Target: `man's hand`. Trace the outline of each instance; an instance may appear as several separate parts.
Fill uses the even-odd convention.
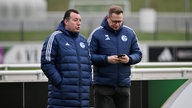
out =
[[[128,63],[129,62],[129,58],[125,53],[124,56],[118,57],[120,63]]]
[[[115,64],[119,63],[119,59],[117,55],[111,55],[113,56],[109,56],[107,57],[108,63]]]
[[[121,63],[128,63],[129,62],[129,58],[125,53],[124,56],[119,56],[119,57],[116,55],[109,56],[107,57],[108,63],[114,64]]]

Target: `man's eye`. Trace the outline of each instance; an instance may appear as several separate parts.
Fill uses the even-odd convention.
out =
[[[81,23],[81,19],[73,19],[73,21],[80,21]]]

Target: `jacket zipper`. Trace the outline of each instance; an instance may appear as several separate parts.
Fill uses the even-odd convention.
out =
[[[81,93],[80,89],[81,83],[81,70],[80,59],[79,54],[78,43],[79,45],[78,41],[75,40],[78,38],[74,38],[75,47],[78,61],[79,73],[79,83],[78,84],[79,88],[78,92],[79,90],[79,97],[80,107],[81,105]]]
[[[117,74],[116,72],[117,76],[116,86],[118,86],[119,80],[119,64],[117,64]],[[119,46],[119,36],[118,36],[114,36],[116,37],[117,45],[117,54],[119,54],[119,48],[118,50]],[[115,35],[118,33],[116,32],[115,32]]]

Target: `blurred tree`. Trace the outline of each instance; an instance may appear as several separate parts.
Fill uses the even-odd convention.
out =
[[[48,11],[64,11],[68,9],[69,3],[70,0],[47,0],[48,6]]]
[[[131,11],[133,12],[137,12],[142,8],[149,7],[153,8],[158,12],[185,12],[186,10],[186,9],[190,12],[192,12],[192,8],[189,7],[192,5],[192,2],[189,1],[192,1],[192,0],[186,0],[188,1],[182,0],[129,0],[131,4]],[[186,4],[187,1],[187,6]]]

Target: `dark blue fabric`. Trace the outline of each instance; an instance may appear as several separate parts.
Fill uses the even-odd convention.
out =
[[[108,23],[106,18],[104,18],[100,27],[96,28],[90,35],[88,41],[90,45],[90,49],[92,62],[94,66],[94,84],[100,85],[117,86],[122,86],[129,87],[131,84],[130,73],[131,75],[130,65],[136,64],[136,63],[140,62],[142,57],[142,53],[139,47],[137,38],[135,32],[130,28],[124,25],[121,26],[119,30],[116,31],[112,29],[108,26]],[[107,56],[113,55],[117,55],[120,54],[126,54],[130,57],[130,62],[127,64],[121,64],[123,63],[115,64],[108,64],[107,60]]]
[[[89,55],[87,40],[80,34],[78,33],[73,33],[66,30],[65,29],[63,23],[61,22],[58,27],[57,30],[50,35],[43,45],[41,59],[41,67],[43,71],[48,78],[48,107],[51,108],[71,108],[75,107],[77,108],[81,107],[81,108],[90,106],[89,105],[89,87],[91,83],[91,63]]]

